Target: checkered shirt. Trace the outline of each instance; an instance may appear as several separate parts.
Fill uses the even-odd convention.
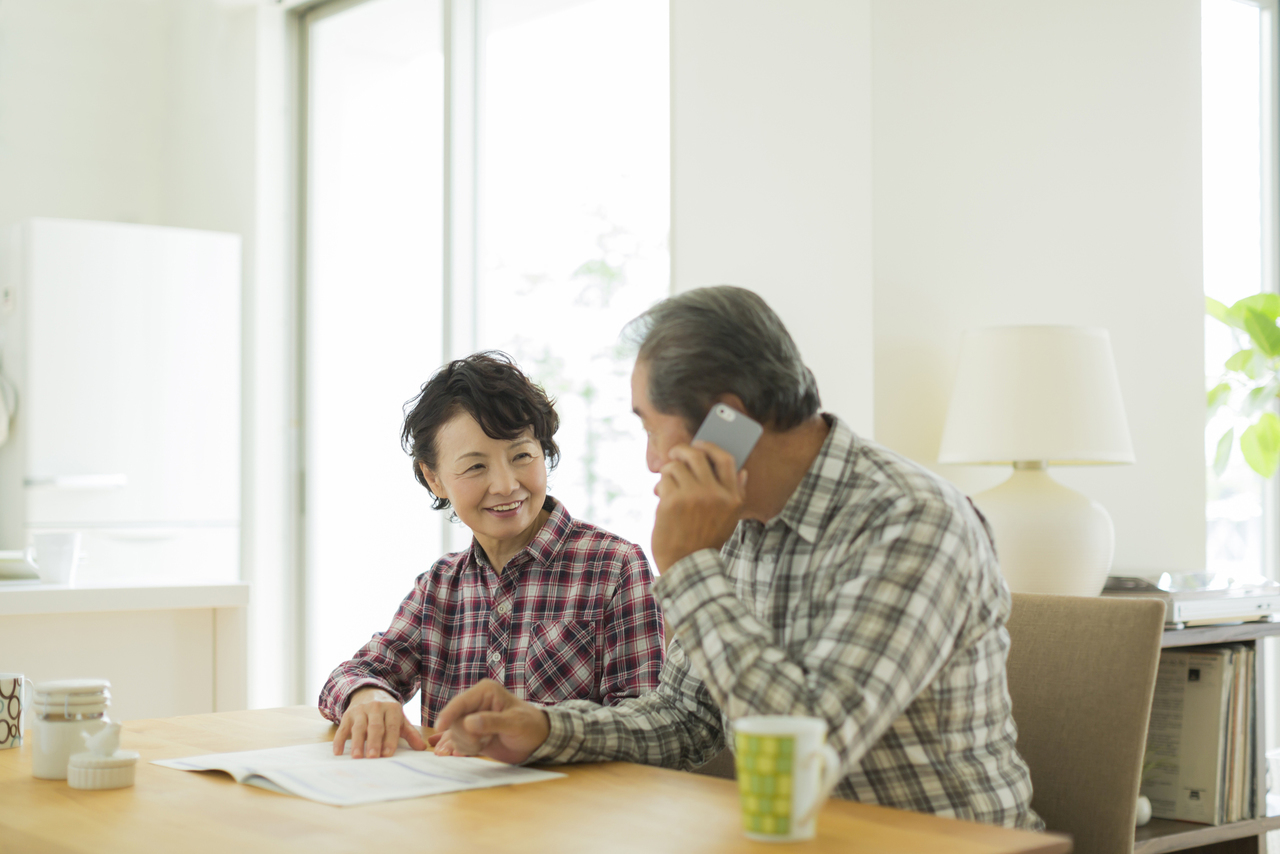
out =
[[[561,762],[620,759],[688,769],[707,761],[725,746],[733,719],[754,714],[811,715],[827,720],[830,745],[842,756],[844,775],[835,792],[842,798],[1033,830],[1043,825],[1031,808],[1030,772],[1015,750],[1016,734],[1005,676],[1010,602],[986,523],[959,491],[919,466],[852,433],[844,423],[826,415],[831,428],[823,447],[779,515],[767,524],[743,520],[719,553],[704,549],[672,565],[655,586],[674,636],[657,691],[606,710],[580,701],[549,709],[550,735],[529,762]]]
[[[432,723],[450,698],[484,678],[496,679],[519,697],[544,706],[575,698],[609,706],[655,688],[663,659],[663,623],[651,589],[653,575],[641,548],[601,529],[572,518],[562,504],[548,496],[549,518],[530,543],[498,574],[479,545],[443,557],[419,577],[386,631],[375,635],[353,658],[333,670],[320,695],[319,708],[326,718],[338,723],[353,691],[375,685],[407,702],[421,686],[422,721]]]

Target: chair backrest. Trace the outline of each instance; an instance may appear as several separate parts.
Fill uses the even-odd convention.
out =
[[[736,779],[735,757],[733,752],[730,748],[726,747],[704,764],[690,770],[695,773],[728,779]]]
[[[1008,626],[1011,642],[1006,671],[1014,719],[1018,729],[1017,748],[1029,766],[1033,785],[1033,807],[1050,830],[1073,835],[1075,854],[1131,854],[1133,846],[1135,814],[1165,613],[1164,603],[1149,599],[1091,598],[1015,593]]]

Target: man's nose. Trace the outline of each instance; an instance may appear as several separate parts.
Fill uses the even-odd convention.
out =
[[[654,473],[660,472],[661,464],[659,456],[652,446],[652,442],[646,445],[646,462],[649,470]]]

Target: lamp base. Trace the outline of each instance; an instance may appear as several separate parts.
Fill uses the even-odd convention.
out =
[[[1110,516],[1098,502],[1055,481],[1040,463],[1015,463],[1013,475],[999,486],[973,496],[973,500],[993,528],[1001,570],[1011,591],[1022,593],[1046,593],[1096,597],[1102,590],[1114,555],[1114,529]]]

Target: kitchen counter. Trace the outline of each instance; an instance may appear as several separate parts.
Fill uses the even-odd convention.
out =
[[[142,584],[101,585],[97,586],[55,585],[26,582],[0,582],[0,615],[158,610],[244,608],[249,602],[249,585],[242,582],[226,583],[166,585]]]

